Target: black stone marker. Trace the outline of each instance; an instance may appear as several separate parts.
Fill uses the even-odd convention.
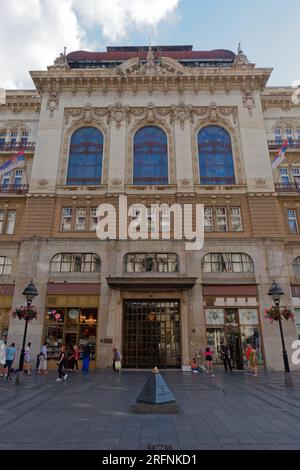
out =
[[[136,404],[131,407],[131,411],[135,413],[168,413],[177,414],[180,412],[174,396],[163,378],[156,367],[155,367],[150,375],[137,399]]]

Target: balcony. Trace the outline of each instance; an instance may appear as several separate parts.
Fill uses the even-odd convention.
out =
[[[275,186],[276,192],[283,193],[289,193],[293,192],[300,193],[300,183],[295,183],[275,183]]]
[[[283,145],[283,141],[268,140],[268,144],[269,150],[277,151],[280,150],[281,146]],[[288,150],[300,150],[300,140],[295,140],[294,138],[293,140],[289,140],[288,145]]]
[[[33,142],[27,142],[26,144],[22,143],[12,144],[8,143],[4,144],[0,144],[0,153],[7,152],[11,152],[9,153],[15,152],[19,152],[17,151],[23,150],[26,152],[33,152],[35,149],[35,143]]]
[[[27,194],[29,189],[29,185],[23,185],[25,184],[19,185],[10,184],[8,185],[0,185],[0,195],[6,194],[10,194],[19,195]]]

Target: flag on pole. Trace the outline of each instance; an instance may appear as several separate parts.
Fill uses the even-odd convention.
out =
[[[288,145],[288,140],[285,140],[281,148],[276,154],[273,160],[272,165],[272,170],[276,169],[280,164],[284,161],[286,152]]]
[[[10,159],[0,166],[0,176],[16,168],[23,168],[25,165],[25,155],[23,150],[21,150],[21,151]]]

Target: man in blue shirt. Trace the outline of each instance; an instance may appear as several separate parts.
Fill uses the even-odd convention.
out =
[[[11,375],[10,377],[11,372],[11,368],[14,361],[16,352],[15,344],[14,341],[6,351],[6,362],[7,374],[6,378],[7,380],[11,379]]]

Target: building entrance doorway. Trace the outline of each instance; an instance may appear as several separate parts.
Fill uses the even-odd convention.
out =
[[[230,352],[231,359],[233,367],[238,370],[242,370],[244,368],[243,363],[243,355],[241,341],[240,334],[236,333],[230,333],[228,334],[227,335],[227,344],[229,348]]]
[[[177,368],[181,367],[180,314],[180,302],[176,300],[125,300],[123,306],[124,310],[123,333],[123,367],[132,368],[151,368],[155,366],[159,368]]]

